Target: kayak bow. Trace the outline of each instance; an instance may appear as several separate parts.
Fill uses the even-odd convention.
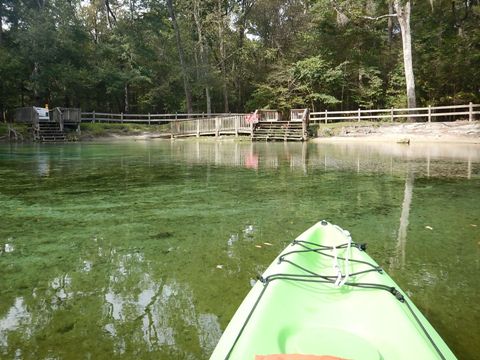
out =
[[[283,354],[294,354],[313,355],[335,358],[352,359],[457,359],[439,335],[408,297],[365,251],[365,245],[353,242],[348,232],[323,220],[303,233],[287,247],[267,269],[251,290],[240,306],[230,322],[211,356],[211,360],[228,359],[268,359],[264,355]],[[288,359],[285,355],[277,358]]]

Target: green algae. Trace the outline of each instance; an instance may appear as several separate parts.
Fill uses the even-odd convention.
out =
[[[34,358],[203,359],[208,357],[227,323],[255,279],[286,244],[315,222],[325,218],[350,230],[355,240],[368,242],[370,253],[410,295],[460,358],[475,358],[479,334],[480,311],[476,300],[480,229],[480,157],[478,147],[470,146],[452,156],[450,149],[415,153],[395,144],[387,148],[335,145],[297,144],[263,144],[180,141],[154,141],[150,142],[116,142],[51,146],[18,144],[0,146],[0,341],[0,358]],[[406,239],[399,240],[399,222],[404,196],[406,176],[413,173],[413,193]]]

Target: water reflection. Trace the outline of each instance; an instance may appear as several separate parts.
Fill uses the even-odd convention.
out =
[[[410,163],[411,169],[420,176],[435,177],[442,176],[467,177],[478,176],[480,171],[480,144],[441,144],[435,143],[427,144],[419,143],[408,145],[401,144],[375,143],[364,144],[358,143],[323,144],[301,143],[276,144],[254,143],[241,143],[201,142],[182,141],[170,143],[172,154],[180,161],[192,164],[210,164],[220,166],[232,166],[255,170],[264,169],[277,169],[284,164],[288,164],[291,170],[306,172],[322,167],[325,171],[332,170],[353,170],[359,172],[379,172],[395,174],[404,173],[407,169],[405,164]],[[444,162],[454,162],[453,166]]]
[[[409,222],[410,210],[413,196],[414,174],[408,170],[405,182],[405,188],[399,227],[398,232],[396,249],[397,255],[391,260],[392,268],[396,265],[402,269],[405,265],[406,248],[407,236],[407,230]]]
[[[8,344],[8,340],[7,336],[8,332],[16,330],[21,326],[30,323],[32,317],[30,313],[27,309],[23,297],[17,297],[5,316],[0,319],[0,347],[7,347]],[[26,332],[22,335],[27,338],[31,335],[27,327]]]
[[[175,354],[185,353],[176,342],[185,335],[186,328],[196,334],[198,343],[205,357],[210,354],[221,335],[221,328],[216,314],[197,311],[192,291],[187,284],[183,284],[172,278],[158,282],[150,271],[143,252],[129,253],[122,255],[115,251],[107,251],[100,246],[95,251],[98,257],[108,261],[108,266],[113,268],[108,277],[108,283],[103,296],[103,313],[96,321],[101,324],[105,335],[111,338],[114,353],[118,355],[135,352],[137,348],[153,353],[160,351],[165,347],[175,348]],[[26,301],[24,297],[17,297],[4,316],[0,318],[0,354],[6,352],[16,341],[15,331],[21,329],[22,336],[26,339],[35,333],[41,333],[51,326],[55,327],[55,313],[67,308],[72,308],[75,302],[85,297],[91,298],[90,303],[101,293],[102,284],[96,284],[92,291],[86,292],[83,283],[87,281],[93,281],[92,276],[93,261],[84,259],[79,267],[83,275],[74,278],[68,274],[57,276],[48,281],[48,287],[43,291],[39,288],[34,289]],[[68,321],[57,330],[62,333],[73,331],[78,324]],[[29,309],[35,311],[33,316]]]
[[[154,166],[156,157],[165,155],[165,150],[169,147],[170,155],[182,163],[240,167],[257,171],[263,169],[276,169],[287,164],[292,171],[306,172],[322,167],[325,171],[332,170],[351,170],[362,172],[405,173],[407,163],[411,163],[412,170],[419,175],[429,177],[447,176],[471,178],[480,174],[480,144],[422,143],[404,144],[375,142],[369,143],[346,142],[338,143],[277,143],[218,141],[199,141],[185,140],[169,141],[161,140],[157,142],[135,142],[135,152],[141,148],[145,155],[148,166]],[[40,146],[34,154],[18,145],[12,145],[7,152],[0,153],[0,158],[5,156],[15,161],[32,155],[37,175],[41,177],[49,177],[54,169],[52,162],[59,159],[78,160],[84,155],[89,155],[85,144],[73,144],[66,149],[60,147],[52,149]],[[127,163],[136,158],[129,154],[116,154],[112,151],[110,156],[116,155],[120,161],[120,166],[128,171]],[[116,143],[95,146],[102,147],[107,146],[125,148]],[[97,157],[92,155],[92,165]]]

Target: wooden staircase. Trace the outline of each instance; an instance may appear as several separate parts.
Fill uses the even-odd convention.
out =
[[[282,141],[303,141],[307,140],[307,135],[306,131],[303,126],[302,122],[277,121],[265,122],[260,121],[254,125],[252,136],[252,140],[261,141],[267,141],[271,140]]]
[[[63,143],[67,141],[64,131],[61,128],[59,123],[53,122],[39,122],[37,127],[34,131],[34,139],[43,143]]]

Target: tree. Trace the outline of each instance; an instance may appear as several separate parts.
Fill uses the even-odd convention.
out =
[[[400,25],[402,36],[403,56],[406,86],[408,108],[416,108],[415,82],[413,69],[412,40],[410,23],[411,7],[411,2],[410,0],[403,2],[400,0],[394,0],[393,4],[396,14],[397,19]]]
[[[250,107],[264,107],[277,108],[287,113],[291,108],[306,107],[310,107],[313,111],[317,110],[319,106],[334,105],[340,102],[336,95],[340,93],[343,80],[343,63],[335,67],[320,56],[315,56],[297,62],[288,67],[279,67],[276,71],[272,73],[264,84],[260,85],[254,93],[252,101],[250,103]]]
[[[222,77],[222,87],[224,106],[224,112],[229,113],[228,89],[227,88],[226,61],[225,40],[224,34],[225,30],[224,31],[225,24],[223,6],[223,0],[217,0],[217,7],[218,17],[217,21],[218,25],[218,35],[220,62],[220,66]]]
[[[180,64],[181,66],[185,96],[186,101],[187,113],[193,113],[192,100],[191,90],[189,82],[189,78],[187,69],[185,61],[185,56],[179,28],[177,22],[173,5],[172,0],[167,0],[167,6],[174,30]]]
[[[198,46],[200,58],[200,68],[199,77],[205,89],[206,103],[207,110],[207,114],[210,114],[212,110],[211,109],[210,79],[209,74],[208,55],[206,50],[207,46],[205,43],[203,27],[202,13],[201,9],[202,1],[198,0],[192,0],[193,15],[196,26],[196,28],[198,39]]]
[[[343,109],[429,105],[445,105],[480,101],[478,86],[480,82],[480,1],[419,1],[414,3],[410,0],[187,0],[89,0],[1,0],[0,7],[0,115],[23,105],[79,106],[86,110],[156,112],[172,112],[206,108],[207,112],[243,111],[266,106],[287,110],[291,107],[308,106],[314,109]]]
[[[415,82],[413,70],[412,45],[412,40],[410,23],[411,11],[411,0],[393,0],[393,3],[389,3],[389,11],[393,5],[394,12],[392,15],[391,10],[388,14],[377,16],[369,16],[361,14],[357,12],[346,10],[351,4],[341,4],[338,1],[330,0],[336,10],[344,19],[348,18],[347,14],[353,17],[358,17],[374,21],[387,18],[395,17],[397,20],[400,26],[402,37],[403,56],[405,80],[406,80],[407,106],[410,108],[416,108]],[[391,26],[389,23],[389,40],[391,37]],[[369,4],[368,0],[365,4]]]

